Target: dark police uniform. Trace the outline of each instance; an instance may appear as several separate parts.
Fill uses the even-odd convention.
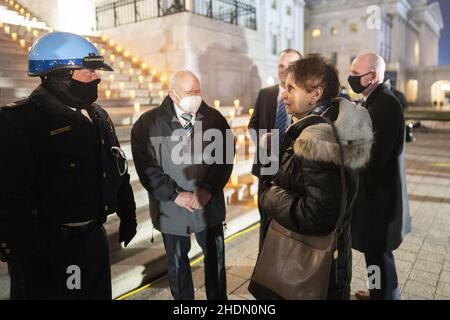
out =
[[[0,254],[1,261],[7,261],[11,280],[11,299],[111,299],[109,248],[105,231],[102,225],[109,214],[116,212],[124,224],[135,225],[136,221],[134,196],[129,182],[130,178],[125,166],[127,161],[114,151],[114,147],[120,147],[113,125],[106,111],[94,104],[88,111],[92,121],[62,104],[41,85],[26,99],[0,109]],[[72,225],[87,222],[79,227]]]

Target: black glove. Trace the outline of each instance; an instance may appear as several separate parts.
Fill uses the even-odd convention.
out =
[[[124,246],[127,247],[127,246],[137,233],[136,228],[137,230],[137,223],[135,219],[122,219],[120,223],[119,230],[119,243],[124,242]]]

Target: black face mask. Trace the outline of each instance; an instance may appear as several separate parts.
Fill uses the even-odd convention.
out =
[[[364,92],[370,85],[365,87],[361,83],[361,79],[365,76],[369,75],[372,72],[369,72],[365,74],[360,76],[350,76],[348,77],[348,81],[352,89],[355,93],[360,94]]]
[[[70,107],[84,109],[88,108],[98,99],[98,84],[102,81],[99,79],[86,83],[72,79],[73,72],[69,70],[61,70],[53,73],[45,77],[42,77],[42,83],[43,87],[50,91],[62,103]]]
[[[75,97],[79,97],[83,104],[74,107],[84,108],[82,106],[88,107],[92,105],[96,101],[98,97],[98,85],[101,81],[101,79],[97,79],[93,81],[86,83],[71,79],[71,81],[68,90],[71,95]]]

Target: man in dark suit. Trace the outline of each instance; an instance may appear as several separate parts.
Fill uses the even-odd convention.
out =
[[[279,84],[260,90],[255,105],[255,110],[249,122],[248,128],[255,130],[256,134],[255,141],[257,147],[254,165],[253,164],[252,174],[259,178],[259,183],[258,196],[262,194],[264,186],[264,181],[277,172],[270,173],[269,169],[267,173],[261,171],[262,168],[271,166],[270,164],[259,156],[261,148],[268,149],[271,142],[272,130],[279,130],[279,141],[273,141],[272,143],[277,144],[281,146],[285,133],[292,120],[287,113],[282,98],[282,92],[284,91],[287,78],[287,69],[290,64],[302,58],[302,54],[296,50],[290,49],[286,49],[279,54],[278,71]],[[269,223],[267,215],[259,208],[261,218],[261,222],[259,242],[259,251],[261,251],[264,239]]]
[[[400,103],[395,96],[389,86],[384,83],[385,65],[384,59],[377,55],[369,53],[357,57],[352,65],[349,82],[354,92],[364,94],[363,105],[368,109],[373,123],[374,141],[369,165],[361,174],[359,195],[353,212],[352,227],[352,247],[364,253],[369,277],[369,292],[360,291],[355,294],[358,299],[373,299],[390,300],[399,299],[398,282],[393,253],[400,245],[405,235],[410,232],[411,224],[406,186],[404,149],[405,145],[405,121]]]
[[[225,220],[226,210],[223,189],[230,177],[233,167],[234,148],[226,145],[226,141],[233,141],[231,130],[225,118],[215,109],[208,106],[202,99],[199,79],[191,71],[179,71],[173,75],[169,94],[159,107],[143,114],[133,127],[131,135],[131,143],[134,161],[140,181],[149,193],[150,213],[154,227],[162,233],[164,245],[167,253],[169,282],[172,295],[177,300],[194,300],[195,293],[188,253],[191,248],[191,236],[193,233],[205,256],[205,281],[207,300],[227,300],[225,261],[225,250],[223,224]],[[213,135],[214,143],[202,138],[207,134],[219,131],[223,140]],[[209,157],[207,150],[213,143],[216,147],[215,156]]]

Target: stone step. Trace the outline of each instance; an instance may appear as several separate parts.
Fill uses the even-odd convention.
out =
[[[40,83],[40,81],[38,78],[22,77],[18,78],[10,77],[6,77],[0,76],[0,88],[22,88],[33,89],[37,87]]]
[[[0,68],[0,77],[4,77],[21,78],[28,78],[27,72],[27,68],[23,69],[17,68],[19,69],[8,69],[10,70]],[[1,60],[1,56],[0,58]]]
[[[155,231],[155,242],[149,247],[134,247],[130,242],[130,247],[123,249],[133,252],[122,259],[116,260],[119,255],[114,255],[112,269],[113,297],[116,298],[141,286],[154,280],[167,273],[167,262],[161,236],[159,232]],[[259,221],[259,213],[252,200],[248,200],[232,206],[228,207],[226,220],[227,224],[227,228],[225,231],[225,238],[229,237],[255,224]],[[201,250],[196,241],[192,241],[192,248],[189,254],[189,258],[193,258],[201,254]],[[143,228],[138,232],[147,233]],[[150,234],[143,236],[151,238]]]
[[[7,40],[0,40],[0,55],[8,54],[10,56],[14,56],[22,58],[23,57],[27,57],[27,53],[25,49],[20,47],[18,43],[17,42],[13,42],[9,39]]]
[[[0,86],[0,98],[11,99],[14,101],[19,100],[25,98],[29,96],[33,90],[32,88],[1,88]]]
[[[9,70],[28,70],[28,61],[26,56],[23,57],[23,59],[20,59],[8,58],[7,55],[1,55],[0,64],[0,69]]]

